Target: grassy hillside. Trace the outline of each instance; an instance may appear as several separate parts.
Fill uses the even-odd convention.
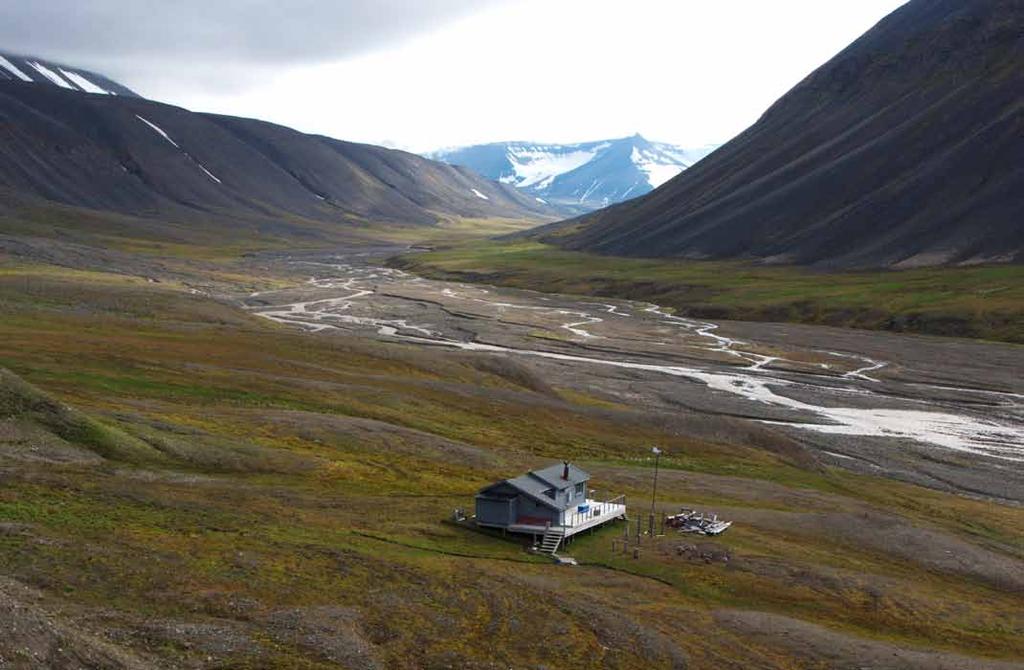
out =
[[[674,308],[679,313],[703,318],[793,322],[979,338],[1024,343],[1024,265],[1006,265],[876,272],[826,273],[797,268],[755,265],[750,263],[616,258],[569,251],[531,241],[500,242],[484,241],[439,248],[432,252],[406,255],[394,263],[424,275],[558,292],[646,300]]]
[[[470,239],[513,233],[537,225],[539,219],[469,218],[437,213],[435,225],[404,224],[351,215],[342,222],[325,222],[282,213],[271,222],[249,219],[232,219],[217,215],[192,214],[178,218],[134,216],[42,201],[0,188],[0,251],[17,255],[16,241],[41,239],[89,248],[81,252],[96,262],[112,252],[224,262],[231,261],[248,252],[278,249],[328,248],[380,242],[445,244]]]
[[[145,260],[173,270],[156,282],[132,273],[69,268],[0,255],[0,528],[0,596],[14,607],[0,616],[0,656],[14,667],[70,667],[87,659],[100,667],[367,668],[699,668],[800,667],[837,650],[857,659],[916,659],[916,667],[986,667],[958,656],[1024,659],[1024,511],[826,468],[808,454],[756,448],[749,432],[725,421],[711,441],[663,431],[642,409],[597,402],[577,390],[553,387],[513,360],[295,332],[252,317],[228,303],[193,291],[197,282],[223,291],[286,283],[289,277],[243,275],[235,266],[205,264],[219,253],[186,246],[179,254]],[[445,523],[454,507],[467,507],[482,484],[567,456],[595,473],[595,487],[640,500],[650,492],[650,445],[665,448],[658,505],[699,504],[738,521],[714,543],[672,538],[644,546],[638,559],[611,551],[620,527],[590,535],[570,547],[582,568],[558,568],[511,541]],[[659,300],[668,293],[644,285],[694,276],[753,302],[767,278],[779,277],[801,295],[824,283],[783,271],[754,271],[724,280],[714,270],[595,259],[540,248],[479,246],[414,258],[417,263],[521,283],[532,272],[537,286],[608,291],[631,285]],[[851,304],[864,304],[869,287],[847,278]],[[585,277],[608,274],[607,286],[588,286]],[[999,285],[976,269],[976,287]]]

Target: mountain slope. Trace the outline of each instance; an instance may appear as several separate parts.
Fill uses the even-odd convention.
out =
[[[1024,248],[1024,166],[1024,40],[1024,5],[1018,0],[912,0],[795,87],[767,111],[756,124],[693,168],[648,196],[541,232],[541,236],[570,248],[620,255],[701,258],[753,258],[776,262],[855,267],[893,267],[991,261],[1021,261]]]
[[[305,134],[266,122],[197,113],[128,95],[89,95],[62,87],[9,80],[0,82],[0,187],[20,196],[32,196],[69,205],[135,215],[188,217],[278,220],[293,217],[329,222],[348,222],[354,219],[385,222],[427,224],[454,218],[550,219],[553,211],[510,187],[484,179],[474,173],[403,152]]]
[[[438,151],[429,157],[455,165],[463,165],[489,178],[513,185],[540,200],[573,212],[585,212],[645,194],[681,172],[710,152],[713,148],[687,149],[667,144],[650,142],[639,135],[625,138],[576,144],[542,144],[522,142],[504,142]]]
[[[79,68],[42,59],[0,52],[0,81],[11,81],[40,84],[86,93],[135,97],[140,96],[125,86],[100,74]]]

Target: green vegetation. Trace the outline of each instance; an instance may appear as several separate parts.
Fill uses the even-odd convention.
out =
[[[0,229],[6,234],[33,240],[51,240],[95,247],[97,257],[88,260],[110,268],[114,258],[125,265],[124,270],[145,268],[153,272],[152,261],[160,261],[162,269],[181,270],[182,261],[201,265],[205,277],[217,279],[230,272],[240,258],[247,254],[271,251],[296,251],[388,242],[399,244],[444,244],[517,232],[537,225],[540,221],[498,218],[467,219],[438,214],[436,226],[367,220],[348,213],[344,222],[329,223],[282,214],[273,224],[234,220],[214,215],[205,216],[195,213],[179,220],[155,219],[80,208],[53,203],[35,202],[17,205],[15,196],[0,189],[0,195],[11,198],[0,207]],[[54,249],[49,262],[66,260]]]
[[[634,409],[540,379],[512,360],[292,331],[253,317],[227,302],[191,292],[194,284],[239,292],[291,283],[296,278],[242,270],[236,249],[189,244],[150,251],[166,272],[157,283],[133,273],[75,269],[0,256],[0,418],[0,577],[40,591],[21,608],[41,607],[77,630],[102,630],[121,647],[165,665],[254,668],[608,667],[625,668],[731,667],[806,667],[801,651],[781,636],[755,636],[720,617],[738,611],[785,616],[874,643],[996,658],[1024,658],[1024,583],[1015,571],[1024,559],[1024,510],[836,470],[735,441],[726,433],[716,440],[684,436]],[[568,570],[536,557],[515,541],[446,522],[485,483],[566,456],[592,471],[599,489],[643,500],[649,493],[651,444],[667,451],[659,483],[659,506],[700,505],[737,519],[736,527],[704,548],[730,560],[704,560],[678,550],[689,538],[670,537],[644,548],[639,559],[611,550],[621,526],[582,537],[568,548],[584,565]],[[531,245],[487,243],[416,256],[405,261],[463,276],[578,292],[628,293],[662,302],[687,281],[712,305],[774,304],[786,286],[792,299],[843,294],[853,310],[881,279],[848,274],[828,281],[789,270],[728,266],[600,259]],[[1021,299],[1019,275],[1009,268],[959,270],[958,289],[942,291],[938,272],[901,273],[881,304],[903,304],[896,283],[921,281],[935,292],[917,308],[953,309],[972,289],[984,314]],[[881,518],[889,535],[873,542]]]
[[[968,337],[1024,343],[1024,266],[1009,265],[888,271],[830,273],[790,267],[761,266],[750,263],[617,258],[569,251],[531,241],[476,241],[405,256],[395,263],[423,275],[582,295],[593,295],[651,301],[700,318],[795,322]]]

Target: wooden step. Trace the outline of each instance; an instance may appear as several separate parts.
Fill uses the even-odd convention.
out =
[[[564,533],[559,530],[548,529],[543,536],[539,551],[546,554],[553,555],[560,545],[564,537]]]

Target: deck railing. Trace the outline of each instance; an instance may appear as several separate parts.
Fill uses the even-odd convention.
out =
[[[602,502],[590,501],[586,501],[590,508],[587,512],[578,512],[578,505],[571,512],[567,510],[563,515],[563,521],[562,525],[563,533],[567,528],[572,528],[594,518],[598,518],[617,513],[621,514],[623,510],[618,509],[620,505],[624,509],[626,500],[625,495],[621,495]]]

